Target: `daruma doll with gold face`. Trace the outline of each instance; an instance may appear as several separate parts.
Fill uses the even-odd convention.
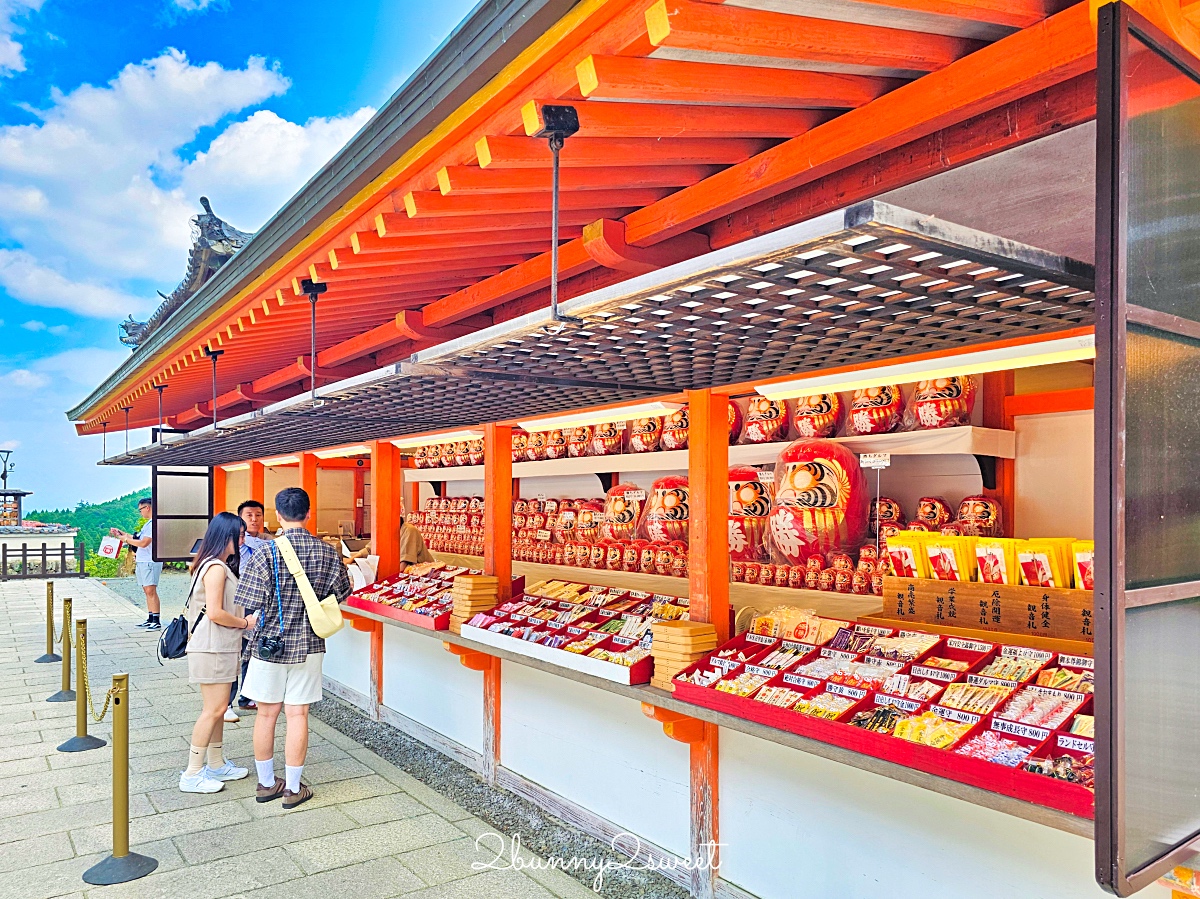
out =
[[[793,401],[793,430],[798,438],[826,438],[835,436],[841,419],[842,405],[840,398],[836,393],[802,396]]]
[[[902,527],[906,519],[899,501],[891,497],[881,496],[876,499],[872,499],[869,514],[869,532],[873,535],[880,535],[880,526],[893,525]]]
[[[429,448],[424,446],[419,446],[415,448],[413,456],[414,467],[420,469],[428,468],[428,454]]]
[[[897,429],[902,423],[903,401],[901,390],[898,385],[883,385],[881,386],[855,390],[849,414],[849,433],[853,435],[868,435],[889,433]]]
[[[775,490],[770,518],[770,531],[773,542],[784,562],[802,565],[811,554],[859,546],[867,527],[869,496],[857,456],[838,444],[825,440],[802,440],[793,441],[780,455],[775,472]]]
[[[1003,535],[1003,518],[1002,507],[995,499],[982,495],[973,495],[963,499],[959,505],[957,522],[963,534],[970,536],[987,537],[998,537]]]
[[[661,543],[677,540],[686,543],[688,538],[689,514],[689,497],[688,478],[681,476],[667,476],[654,482],[651,489],[639,528],[639,536],[654,543]]]
[[[600,531],[601,538],[606,540],[625,541],[633,539],[646,498],[646,492],[633,484],[618,484],[607,492],[605,500],[603,518]]]
[[[977,390],[976,380],[970,376],[956,376],[918,382],[910,404],[914,427],[921,429],[933,429],[965,425],[970,423]]]
[[[787,407],[785,401],[774,401],[762,396],[752,396],[749,402],[744,438],[746,443],[765,443],[778,441],[784,439],[788,425],[787,418]]]
[[[546,448],[547,436],[546,432],[534,432],[529,434],[526,449],[526,461],[543,461],[546,457]]]
[[[470,464],[469,449],[469,443],[465,440],[454,443],[454,455],[455,465],[460,466],[465,466]]]
[[[761,481],[759,471],[751,466],[736,466],[729,470],[730,502],[728,524],[729,551],[731,559],[737,561],[757,561],[761,559],[770,508],[770,496],[766,485]]]
[[[742,429],[743,417],[740,406],[732,400],[729,400],[728,408],[729,444],[734,445],[737,441],[740,435]]]
[[[668,451],[684,449],[688,448],[689,417],[688,410],[686,406],[669,414],[663,421],[663,429],[660,442],[662,449]]]
[[[564,432],[560,429],[554,429],[546,433],[545,450],[545,459],[558,459],[565,458],[567,454],[567,444]]]
[[[632,423],[629,440],[629,451],[635,453],[658,451],[661,439],[663,423],[661,418],[655,417],[635,419]]]
[[[593,428],[589,426],[577,426],[570,431],[567,443],[568,456],[572,458],[584,457],[588,455],[593,435]]]
[[[593,433],[591,444],[591,454],[597,456],[613,455],[619,453],[621,448],[621,423],[615,422],[606,422],[596,426]]]
[[[482,438],[468,440],[468,457],[470,465],[479,465],[484,463],[484,442]]]
[[[526,461],[526,452],[529,435],[523,430],[514,428],[512,432],[512,461],[513,463]]]

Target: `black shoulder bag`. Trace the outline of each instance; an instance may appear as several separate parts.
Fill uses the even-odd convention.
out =
[[[177,660],[185,657],[189,638],[204,616],[207,608],[202,609],[194,624],[189,628],[186,618],[186,612],[191,600],[195,585],[199,580],[200,573],[198,570],[189,590],[188,598],[180,615],[171,621],[163,631],[158,642],[157,653],[160,666],[163,659]]]

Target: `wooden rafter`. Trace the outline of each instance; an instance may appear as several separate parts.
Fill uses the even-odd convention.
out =
[[[351,253],[365,257],[381,254],[393,254],[399,251],[424,251],[444,248],[451,244],[455,247],[488,247],[496,242],[495,229],[457,232],[449,239],[444,235],[409,235],[381,238],[376,231],[356,232],[352,235]],[[516,243],[540,240],[546,241],[550,240],[550,229],[548,221],[543,227],[505,228],[503,232],[506,239]],[[560,238],[568,239],[580,236],[582,232],[582,225],[560,226]],[[337,248],[340,256],[347,248]]]
[[[549,192],[518,194],[498,204],[486,197],[477,197],[470,194],[447,196],[438,191],[422,191],[407,193],[402,200],[410,218],[474,215],[485,216],[518,213],[550,213],[551,199]],[[568,210],[594,210],[624,207],[639,207],[656,201],[671,193],[670,188],[633,188],[627,189],[564,192],[560,200],[560,208]]]
[[[567,141],[561,153],[561,166],[566,167],[647,166],[712,165],[726,165],[745,160],[770,144],[766,141],[742,138],[715,139],[597,138],[575,137]],[[483,137],[474,145],[479,165],[484,168],[551,168],[551,156],[546,141],[529,137],[499,137]]]
[[[787,138],[794,137],[827,120],[831,114],[821,110],[767,109],[753,107],[615,103],[575,103],[581,129],[575,137],[644,138]],[[521,108],[525,133],[531,137],[542,129],[541,107],[558,101],[530,101]]]
[[[718,167],[701,165],[568,168],[561,173],[562,191],[592,191],[640,188],[676,188],[696,183],[716,171]],[[553,182],[550,173],[542,168],[514,169],[486,169],[476,166],[448,166],[438,171],[438,182],[442,194],[549,193]]]
[[[1035,24],[1063,8],[1066,3],[1053,0],[861,0],[865,2],[909,12],[917,12],[1015,28],[1023,28]],[[727,0],[698,0],[710,4],[723,4]]]
[[[375,218],[376,233],[384,240],[406,240],[414,236],[425,236],[479,232],[494,233],[501,229],[525,229],[539,227],[550,228],[550,211],[515,214],[499,210],[496,214],[487,216],[469,215],[413,218],[401,213],[379,213]],[[560,226],[583,226],[600,217],[621,217],[626,213],[617,207],[604,210],[563,210],[560,220]]]

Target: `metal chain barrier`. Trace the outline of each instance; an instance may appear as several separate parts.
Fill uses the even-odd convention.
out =
[[[115,684],[105,695],[103,707],[98,715],[95,709],[93,692],[91,689],[87,666],[87,643],[85,638],[80,644],[80,679],[87,696],[87,701],[91,716],[95,723],[101,723],[106,716],[113,698],[118,693],[118,688]]]

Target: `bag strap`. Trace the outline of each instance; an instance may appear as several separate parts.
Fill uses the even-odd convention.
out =
[[[303,568],[293,547],[285,536],[280,535],[276,541],[285,564],[295,580],[306,605],[318,602],[315,592],[307,575]]]

